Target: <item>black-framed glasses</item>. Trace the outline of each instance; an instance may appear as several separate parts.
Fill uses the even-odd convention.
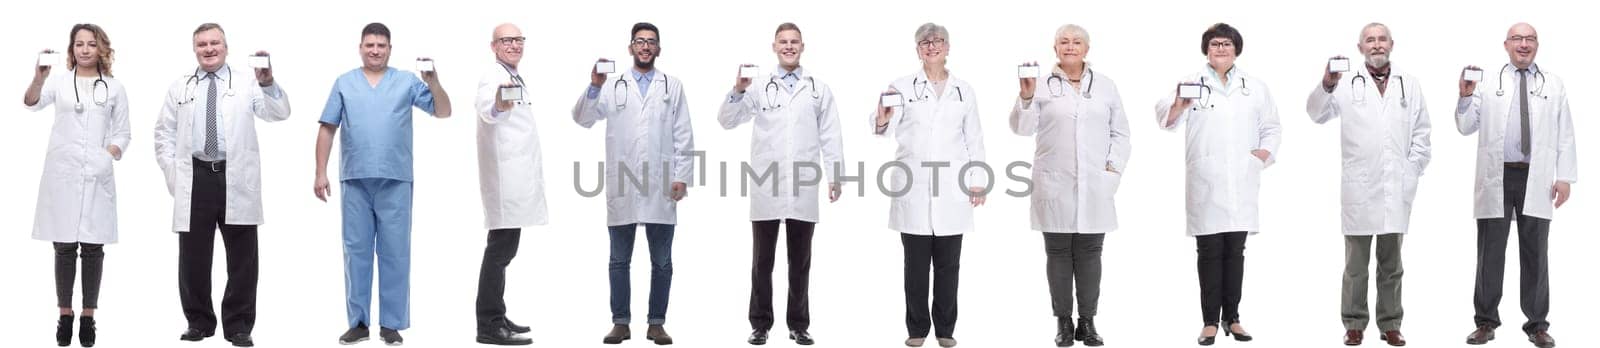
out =
[[[516,36],[514,37],[501,37],[496,39],[497,43],[505,45],[523,45],[526,41],[526,37],[520,36]]]
[[[937,46],[942,46],[946,44],[948,40],[941,38],[931,39],[919,41],[918,44],[919,47],[927,48],[931,48]]]
[[[636,46],[659,46],[659,40],[654,38],[634,38],[631,43]]]
[[[1521,35],[1515,35],[1507,38],[1506,41],[1511,43],[1524,42],[1531,44],[1538,44],[1537,35],[1529,35],[1525,36]]]
[[[1215,40],[1217,41],[1212,41],[1208,43],[1208,47],[1213,49],[1224,48],[1232,48],[1236,45],[1230,40]]]

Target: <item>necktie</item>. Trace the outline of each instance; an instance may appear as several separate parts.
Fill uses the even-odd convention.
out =
[[[1528,73],[1527,69],[1518,69],[1520,83],[1518,92],[1520,105],[1521,139],[1520,149],[1526,159],[1531,159],[1531,150],[1529,110],[1528,93],[1527,87],[1528,81]]]
[[[207,95],[206,114],[206,137],[203,152],[206,157],[210,160],[215,160],[219,159],[218,141],[217,136],[218,132],[216,108],[217,100],[217,76],[213,73],[209,73],[206,77],[209,82]]]

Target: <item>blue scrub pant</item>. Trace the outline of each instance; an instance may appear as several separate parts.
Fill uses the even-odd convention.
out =
[[[348,324],[351,328],[363,325],[371,326],[370,312],[374,259],[375,252],[380,280],[379,287],[380,327],[403,331],[409,327],[409,279],[413,191],[413,182],[388,179],[352,179],[343,181],[342,210],[345,278]]]

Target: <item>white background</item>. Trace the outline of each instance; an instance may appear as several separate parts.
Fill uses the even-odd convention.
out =
[[[262,346],[333,346],[345,323],[338,206],[312,197],[314,126],[334,77],[360,65],[356,47],[362,25],[379,20],[393,29],[393,66],[410,70],[417,55],[433,55],[456,107],[454,118],[416,120],[416,174],[411,347],[452,347],[472,344],[475,285],[485,236],[478,193],[471,105],[477,78],[492,65],[488,44],[493,25],[512,21],[529,37],[523,68],[542,129],[551,225],[529,229],[509,276],[510,316],[534,329],[530,336],[543,346],[596,346],[609,326],[603,200],[578,196],[573,188],[572,162],[583,161],[592,188],[595,162],[603,159],[603,126],[585,130],[571,122],[569,110],[585,85],[590,63],[599,56],[625,61],[629,25],[650,20],[662,28],[662,71],[681,78],[690,97],[698,148],[708,150],[712,162],[747,159],[749,127],[725,132],[713,119],[739,63],[776,64],[769,45],[776,24],[797,21],[809,46],[802,64],[835,89],[843,115],[847,159],[875,166],[892,158],[893,141],[870,137],[865,118],[885,83],[918,70],[912,33],[929,20],[950,28],[952,76],[972,82],[980,99],[990,162],[1031,160],[1033,139],[1011,135],[1005,124],[1017,88],[1013,67],[1024,59],[1051,63],[1053,29],[1068,22],[1084,25],[1093,38],[1089,59],[1097,72],[1118,82],[1133,129],[1134,153],[1119,196],[1121,229],[1107,238],[1099,328],[1112,347],[1189,346],[1200,329],[1193,240],[1183,235],[1183,137],[1153,127],[1153,105],[1179,77],[1202,68],[1198,37],[1210,23],[1227,22],[1242,30],[1246,45],[1238,64],[1276,97],[1285,134],[1279,162],[1263,175],[1263,232],[1250,240],[1242,318],[1261,347],[1335,347],[1342,333],[1338,301],[1343,248],[1338,226],[1339,126],[1309,123],[1302,106],[1328,55],[1358,55],[1354,48],[1362,24],[1388,22],[1396,40],[1395,65],[1422,81],[1434,124],[1434,161],[1422,180],[1406,250],[1406,326],[1413,347],[1458,346],[1473,327],[1474,221],[1470,218],[1474,137],[1453,131],[1454,81],[1461,65],[1473,64],[1496,69],[1508,60],[1500,44],[1509,25],[1528,20],[1540,30],[1541,67],[1566,79],[1579,132],[1591,132],[1594,65],[1593,26],[1571,1],[1496,3],[1205,1],[1118,2],[992,1],[954,3],[835,1],[772,3],[705,1],[690,5],[655,2],[499,2],[459,0],[433,3],[317,2],[25,2],[0,14],[0,32],[8,33],[0,59],[0,97],[21,96],[39,49],[63,49],[72,23],[102,24],[117,50],[116,76],[131,93],[133,141],[118,169],[121,242],[108,247],[100,323],[101,346],[172,345],[184,326],[176,289],[176,238],[168,230],[172,205],[150,150],[152,132],[164,87],[195,67],[189,34],[201,22],[216,21],[226,28],[234,65],[258,48],[272,51],[278,80],[291,98],[295,113],[287,122],[259,125],[268,223],[262,226],[259,317],[254,336]],[[898,346],[904,338],[901,252],[897,234],[885,228],[888,199],[870,189],[824,207],[815,242],[811,330],[823,346]],[[1027,199],[998,195],[977,211],[980,230],[966,237],[958,339],[967,347],[1046,347],[1053,333],[1040,233],[1028,230]],[[713,188],[694,188],[680,207],[675,252],[676,273],[668,325],[681,347],[744,346],[749,266],[748,199],[718,196]],[[28,237],[52,112],[29,113],[14,103],[0,128],[7,159],[0,213],[1,278],[0,321],[10,346],[50,346],[55,315],[50,246]],[[1574,199],[1557,212],[1550,244],[1553,333],[1565,348],[1597,345],[1585,329],[1599,324],[1591,266],[1596,264],[1592,189],[1579,183]],[[1498,347],[1523,347],[1513,238]],[[648,258],[641,235],[634,260],[635,347],[642,344]],[[220,302],[224,264],[218,243],[215,290]],[[785,281],[780,261],[775,293],[783,294]],[[214,339],[184,346],[223,346]],[[775,332],[773,345],[792,345]]]

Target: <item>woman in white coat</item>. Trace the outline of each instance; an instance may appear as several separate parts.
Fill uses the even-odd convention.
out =
[[[96,339],[94,314],[96,310],[104,258],[103,245],[117,242],[116,192],[112,162],[120,159],[130,140],[128,101],[124,88],[112,75],[113,50],[105,32],[95,24],[77,24],[69,32],[68,59],[67,64],[70,74],[50,75],[54,62],[40,62],[31,83],[25,93],[23,104],[34,112],[55,104],[55,119],[49,142],[37,203],[33,239],[53,242],[55,253],[55,274],[59,317],[56,339],[59,346],[69,346],[73,330],[72,292],[78,258],[82,258],[82,313],[79,341],[83,347],[92,347]]]
[[[906,322],[909,335],[905,345],[916,347],[923,345],[931,325],[941,347],[955,347],[953,335],[957,312],[957,293],[962,235],[973,230],[973,208],[984,203],[991,173],[977,166],[983,164],[985,153],[975,94],[970,84],[952,77],[946,67],[948,32],[943,26],[927,23],[918,28],[915,35],[917,51],[924,67],[917,74],[900,78],[891,84],[884,96],[902,98],[904,106],[888,108],[881,103],[869,119],[875,134],[894,138],[899,145],[893,167],[889,194],[892,198],[888,228],[901,233],[905,260]],[[932,265],[933,298],[931,320],[928,305],[929,271],[930,261]]]
[[[1203,33],[1200,47],[1209,60],[1205,70],[1185,78],[1185,84],[1201,84],[1204,91],[1198,99],[1181,99],[1176,91],[1156,104],[1156,121],[1161,129],[1174,130],[1185,124],[1186,144],[1186,186],[1187,234],[1196,238],[1204,329],[1197,341],[1202,345],[1213,344],[1220,325],[1239,342],[1253,339],[1239,323],[1238,307],[1241,297],[1245,241],[1248,235],[1260,232],[1258,217],[1258,198],[1261,172],[1275,161],[1281,135],[1276,107],[1266,85],[1237,69],[1234,64],[1243,47],[1242,35],[1228,24],[1217,23]]]
[[[1100,292],[1101,270],[1101,252],[1105,234],[1117,228],[1114,198],[1131,151],[1129,127],[1117,88],[1110,78],[1089,68],[1084,60],[1090,46],[1090,35],[1080,26],[1069,24],[1060,27],[1055,33],[1054,48],[1058,61],[1041,89],[1036,78],[1021,78],[1019,97],[1010,115],[1010,127],[1018,135],[1035,137],[1036,145],[1032,176],[1037,186],[1031,196],[1031,228],[1043,232],[1047,261],[1047,272],[1053,312],[1057,319],[1055,343],[1058,347],[1071,346],[1076,339],[1091,347],[1104,345],[1093,322]],[[1073,326],[1074,283],[1077,289],[1078,323]]]
[[[505,301],[506,269],[517,254],[523,227],[545,225],[548,219],[543,176],[542,155],[537,125],[532,106],[525,102],[526,86],[519,69],[526,40],[518,28],[511,24],[502,24],[495,28],[490,44],[497,62],[486,67],[478,85],[474,106],[477,117],[477,143],[480,190],[488,235],[480,269],[476,307],[478,343],[503,345],[524,345],[532,343],[531,339],[515,335],[530,332],[532,328],[517,325],[506,316],[507,309]],[[506,88],[515,88],[519,96],[502,95]]]

